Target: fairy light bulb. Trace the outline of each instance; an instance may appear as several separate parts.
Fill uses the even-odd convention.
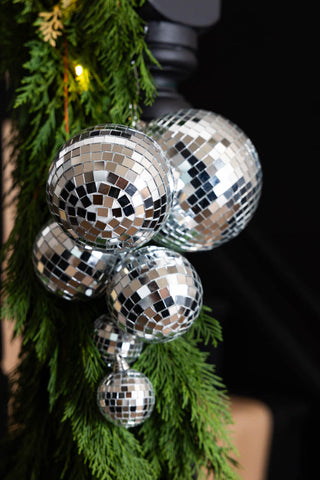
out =
[[[81,66],[80,64],[75,67],[75,72],[77,76],[81,76],[83,73],[83,69],[82,64]]]

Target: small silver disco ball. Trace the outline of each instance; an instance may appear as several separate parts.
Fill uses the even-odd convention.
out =
[[[65,233],[57,222],[49,222],[40,232],[36,238],[33,246],[32,259],[36,274],[45,288],[51,292],[67,300],[83,300],[101,295],[105,291],[107,283],[118,259],[118,256],[111,254],[107,254],[88,248],[81,247]]]
[[[189,261],[180,254],[162,247],[151,246],[145,247],[123,257],[118,265],[107,290],[107,295],[111,313],[117,324],[128,332],[136,335],[150,342],[165,342],[173,340],[187,331],[199,315],[202,304],[203,289],[199,276]]]
[[[97,395],[97,402],[100,411],[105,418],[115,424],[127,428],[135,427],[143,423],[152,413],[155,403],[155,393],[151,382],[145,375],[135,370],[130,369],[125,371],[114,372],[104,378],[98,388]]]
[[[256,210],[262,189],[262,172],[257,153],[251,141],[238,126],[219,115],[204,110],[188,109],[165,115],[152,121],[145,132],[160,144],[172,166],[175,183],[175,193],[173,206],[168,219],[156,238],[158,243],[180,251],[205,251],[219,246],[237,236],[246,226]]]
[[[128,127],[110,124],[97,126],[85,130],[68,141],[59,151],[50,168],[47,184],[47,197],[49,208],[55,219],[78,243],[108,252],[117,250],[122,251],[138,247],[149,241],[163,224],[167,217],[172,203],[173,178],[170,165],[160,147],[143,133]]]
[[[112,367],[118,355],[129,363],[133,363],[141,354],[143,347],[143,341],[138,337],[128,333],[118,327],[107,315],[104,314],[97,318],[94,324],[94,331],[93,340],[99,351],[103,360],[108,367]]]

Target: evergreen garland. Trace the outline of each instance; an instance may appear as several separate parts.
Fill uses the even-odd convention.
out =
[[[88,126],[110,122],[131,125],[139,118],[141,99],[147,104],[152,104],[156,91],[146,63],[153,60],[144,40],[144,24],[137,12],[142,0],[63,0],[58,3],[35,0],[1,1],[2,17],[0,34],[2,39],[1,58],[2,74],[8,71],[14,92],[10,113],[16,134],[12,159],[15,163],[13,181],[18,190],[14,228],[2,252],[6,261],[5,278],[2,287],[2,317],[11,318],[15,323],[15,335],[22,334],[23,342],[19,366],[12,379],[13,411],[9,437],[3,444],[4,460],[0,473],[4,480],[58,479],[191,480],[195,474],[205,476],[204,468],[215,472],[215,480],[237,478],[232,468],[234,451],[227,434],[227,427],[231,422],[227,397],[220,379],[216,377],[213,366],[206,363],[207,355],[198,348],[200,341],[214,345],[221,340],[220,326],[205,307],[190,331],[181,338],[167,344],[147,346],[134,366],[150,378],[156,391],[156,407],[152,416],[142,426],[131,431],[114,426],[103,419],[96,405],[96,386],[106,372],[92,338],[93,322],[104,310],[104,301],[69,303],[48,293],[36,279],[31,260],[32,247],[36,236],[49,217],[45,194],[48,168],[59,147],[71,135]],[[83,72],[78,78],[74,72],[77,64],[83,65]]]

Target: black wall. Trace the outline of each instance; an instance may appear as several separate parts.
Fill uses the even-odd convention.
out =
[[[221,18],[217,25],[200,36],[198,54],[199,67],[183,84],[180,89],[193,106],[217,112],[238,124],[252,140],[259,153],[264,175],[263,193],[258,211],[246,230],[234,240],[208,253],[190,254],[189,258],[197,268],[204,284],[206,304],[210,304],[223,325],[224,342],[219,351],[212,353],[212,360],[216,362],[230,393],[249,395],[265,400],[274,412],[275,426],[269,480],[307,480],[316,466],[314,441],[309,438],[319,425],[318,407],[320,392],[319,332],[320,306],[318,297],[319,245],[319,228],[318,171],[320,142],[319,129],[319,79],[317,72],[317,30],[315,13],[298,4],[279,2],[223,0]]]

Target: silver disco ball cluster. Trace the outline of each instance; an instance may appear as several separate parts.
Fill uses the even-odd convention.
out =
[[[118,366],[119,370],[112,373],[104,378],[98,387],[97,400],[100,411],[104,417],[113,423],[128,428],[137,426],[149,418],[153,410],[155,403],[155,393],[151,382],[145,375],[137,371],[122,366]]]
[[[172,166],[175,183],[175,192],[174,203],[167,221],[157,236],[157,240],[161,244],[182,251],[198,251],[209,250],[231,240],[243,230],[256,210],[262,187],[262,172],[257,153],[252,143],[239,127],[217,114],[202,110],[189,109],[166,115],[151,121],[145,132],[160,144]]]
[[[98,405],[103,416],[112,422],[127,428],[139,425],[151,415],[155,401],[155,394],[150,380],[141,373],[129,368],[128,364],[136,360],[142,352],[143,344],[172,341],[187,332],[200,313],[203,291],[200,279],[193,265],[177,251],[204,251],[214,248],[233,238],[244,229],[256,209],[261,192],[262,175],[257,153],[251,142],[237,126],[220,116],[203,110],[188,109],[165,115],[147,124],[136,124],[144,132],[120,125],[100,125],[87,129],[70,139],[59,151],[51,165],[47,181],[47,201],[53,221],[42,229],[35,241],[32,255],[36,274],[48,290],[67,300],[84,299],[106,293],[106,312],[94,323],[93,340],[106,366],[114,370],[102,380],[97,393]],[[152,239],[164,246],[143,246]]]
[[[93,340],[99,351],[103,360],[108,368],[112,367],[118,356],[127,361],[127,363],[133,363],[138,358],[142,351],[143,347],[143,341],[138,337],[126,332],[118,327],[107,315],[103,314],[94,322],[94,331]]]
[[[62,230],[58,223],[54,222],[50,222],[39,233],[34,243],[32,255],[33,264],[37,275],[44,286],[51,292],[67,300],[72,300],[90,298],[100,295],[105,291],[107,281],[117,261],[117,256],[106,254],[102,252],[80,246]]]
[[[78,243],[111,252],[116,250],[120,251],[138,247],[150,240],[164,223],[168,215],[172,201],[173,180],[170,166],[160,147],[150,138],[143,133],[131,128],[119,125],[107,125],[89,128],[71,139],[61,148],[50,167],[47,185],[47,197],[50,211],[56,220]]]
[[[164,342],[172,340],[186,332],[200,313],[203,292],[200,279],[194,268],[188,260],[178,253],[162,247],[150,246],[145,247],[125,256],[119,264],[108,286],[107,293],[111,308],[111,313],[117,324],[123,327],[126,331],[152,342]]]

